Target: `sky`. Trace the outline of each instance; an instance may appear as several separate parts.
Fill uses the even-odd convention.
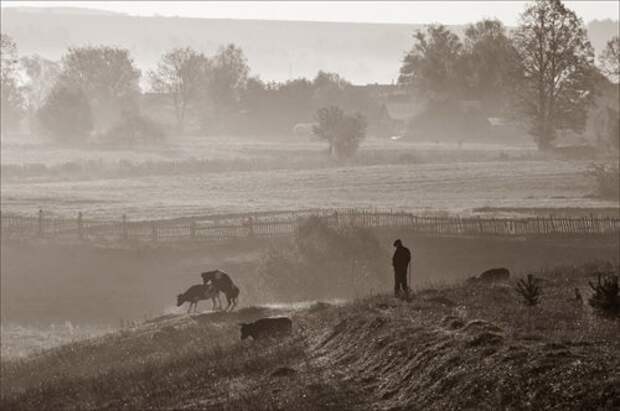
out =
[[[170,16],[247,19],[291,20],[358,22],[424,24],[439,22],[446,24],[464,24],[488,17],[498,18],[506,25],[512,26],[517,24],[519,14],[524,10],[527,1],[387,1],[383,2],[365,1],[215,1],[208,2],[192,1],[124,1],[14,1],[2,0],[1,7],[76,7],[98,9],[142,16]],[[588,0],[586,1],[565,1],[568,7],[575,11],[586,23],[591,20],[608,18],[619,20],[619,0]]]

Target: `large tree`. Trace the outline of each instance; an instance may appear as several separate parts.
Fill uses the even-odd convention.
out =
[[[529,123],[530,131],[541,149],[550,148],[559,129],[571,129],[578,132],[582,130],[586,120],[588,107],[593,99],[594,82],[593,49],[588,39],[586,29],[581,19],[559,0],[537,0],[520,16],[520,23],[513,36],[513,42],[521,63],[518,85],[515,90],[518,96],[518,107]]]
[[[23,109],[23,97],[18,86],[18,54],[16,44],[11,37],[5,34],[0,34],[0,129],[2,133],[16,128],[22,115]]]
[[[613,82],[618,83],[620,79],[620,36],[614,36],[611,40],[607,42],[606,48],[602,51],[599,57],[599,62],[602,70]]]
[[[230,111],[238,107],[242,93],[245,87],[248,78],[249,68],[246,57],[244,55],[242,49],[230,43],[227,47],[221,48],[217,54],[212,57],[212,63],[210,73],[208,92],[215,109],[216,117],[220,116],[222,112]]]
[[[209,68],[209,60],[202,54],[188,47],[184,48],[176,48],[163,55],[155,71],[150,71],[149,74],[151,85],[154,91],[166,94],[171,98],[175,112],[177,124],[177,128],[179,132],[183,132],[186,111],[190,105],[198,101],[203,94],[201,91],[207,83],[207,75]]]
[[[457,94],[462,91],[464,82],[463,78],[464,72],[462,54],[463,46],[458,36],[442,25],[430,25],[425,32],[419,30],[414,34],[415,43],[412,49],[405,57],[400,70],[399,83],[416,89],[426,94],[430,97],[444,97]]]
[[[62,71],[60,79],[67,87],[80,89],[87,98],[91,106],[94,117],[95,129],[99,131],[104,131],[119,121],[123,112],[137,111],[137,99],[140,91],[139,86],[140,71],[136,67],[127,49],[103,46],[95,47],[89,47],[70,48],[62,60]]]
[[[516,57],[516,53],[502,23],[498,20],[485,19],[467,27],[465,32],[464,49],[464,55],[467,65],[467,85],[470,98],[481,101],[487,111],[502,111],[507,105],[511,81],[511,75]]]

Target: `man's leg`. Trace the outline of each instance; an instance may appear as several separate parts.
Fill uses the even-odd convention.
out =
[[[399,280],[400,286],[402,289],[403,298],[408,299],[409,295],[409,290],[407,284],[407,274],[406,270],[400,270],[399,275]]]
[[[395,270],[394,275],[394,296],[398,298],[400,294],[400,279],[399,272]]]

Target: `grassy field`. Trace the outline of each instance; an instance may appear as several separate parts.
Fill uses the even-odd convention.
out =
[[[2,360],[1,409],[301,409],[520,409],[617,409],[620,405],[620,321],[600,316],[586,304],[571,300],[575,286],[588,296],[587,282],[600,269],[610,270],[610,265],[590,264],[578,267],[560,267],[539,272],[544,292],[540,305],[532,308],[521,304],[510,284],[465,286],[459,285],[420,289],[409,303],[386,296],[368,297],[343,306],[319,303],[302,310],[250,307],[231,314],[169,315],[99,338],[60,347],[23,360]],[[271,315],[290,315],[294,322],[294,336],[278,341],[240,341],[237,323]]]
[[[476,209],[498,208],[511,209],[534,208],[560,211],[566,207],[592,209],[619,208],[619,201],[595,199],[593,182],[585,173],[590,164],[588,160],[563,160],[536,152],[532,146],[466,144],[462,147],[446,144],[404,142],[372,139],[365,141],[358,154],[351,160],[341,163],[327,158],[324,143],[299,138],[258,140],[238,138],[182,137],[159,146],[137,149],[114,149],[102,147],[65,148],[38,141],[2,140],[1,211],[34,214],[40,207],[54,214],[74,217],[81,210],[87,217],[117,219],[124,213],[131,219],[169,218],[217,213],[286,210],[310,208],[381,208],[411,210],[418,212],[450,212],[469,213]]]

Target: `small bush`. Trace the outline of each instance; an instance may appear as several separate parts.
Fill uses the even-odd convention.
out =
[[[602,312],[611,314],[616,313],[620,313],[620,302],[618,276],[613,274],[598,273],[598,280],[597,284],[593,284],[590,280],[589,284],[594,292],[589,299],[589,304],[594,308]]]
[[[618,163],[608,164],[600,164],[594,163],[587,169],[587,175],[594,179],[596,186],[596,193],[599,197],[616,200],[620,198],[620,166]]]
[[[540,287],[532,274],[528,274],[527,279],[522,279],[518,280],[515,288],[517,292],[522,298],[524,303],[529,306],[534,306],[539,303],[539,299],[542,294],[541,286]]]
[[[129,113],[125,112],[121,117],[120,121],[102,136],[102,142],[114,144],[125,144],[129,145],[160,142],[165,136],[162,126],[144,115],[137,113]]]

